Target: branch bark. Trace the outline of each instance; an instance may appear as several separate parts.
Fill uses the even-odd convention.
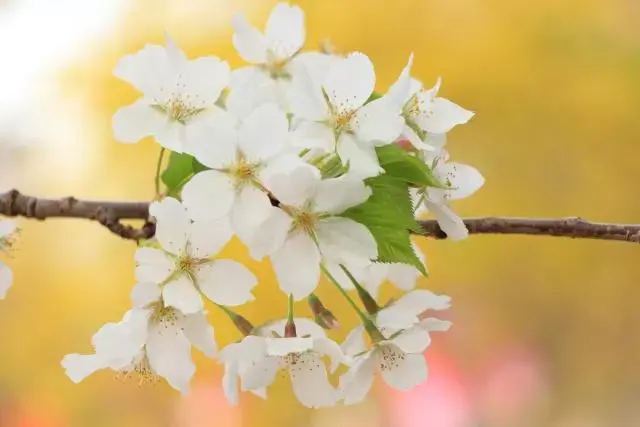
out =
[[[96,221],[113,233],[125,239],[136,240],[152,238],[155,232],[155,225],[148,214],[149,202],[86,201],[70,197],[55,199],[39,198],[22,194],[16,190],[0,193],[0,215],[11,217],[22,217],[40,220],[51,218],[78,218]],[[464,218],[463,220],[470,234],[502,234],[552,236],[632,242],[640,244],[640,224],[622,224],[590,222],[577,217],[550,219],[494,217]],[[420,220],[424,236],[440,239],[446,239],[446,235],[435,220]],[[145,221],[140,228],[123,224],[121,220],[136,219]]]

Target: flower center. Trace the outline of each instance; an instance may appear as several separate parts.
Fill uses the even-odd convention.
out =
[[[178,320],[179,312],[175,308],[171,307],[165,306],[163,301],[158,301],[150,305],[151,310],[151,314],[149,319],[151,323],[160,325],[167,329],[176,327]]]
[[[143,354],[141,358],[129,367],[120,372],[116,377],[120,377],[125,381],[130,379],[134,374],[137,378],[139,387],[156,383],[161,379],[152,369],[145,350]]]
[[[199,259],[193,258],[187,254],[184,254],[176,259],[176,268],[179,272],[186,273],[191,272],[194,268],[199,263]]]
[[[405,354],[397,350],[390,346],[380,346],[381,355],[379,364],[381,371],[390,371],[399,367],[400,362],[405,359]]]
[[[151,105],[152,108],[168,116],[170,121],[185,124],[192,118],[205,110],[205,108],[199,107],[196,106],[197,100],[197,94],[194,99],[190,94],[183,95],[179,94],[173,94],[168,100],[163,103],[158,103]]]
[[[430,104],[426,102],[424,98],[419,96],[423,90],[413,95],[405,105],[403,111],[404,115],[408,118],[413,119],[419,116],[431,117],[433,113],[432,109],[430,108]]]
[[[313,212],[306,210],[301,210],[293,213],[293,226],[294,230],[302,230],[308,234],[313,234],[316,228],[319,219],[319,215]]]

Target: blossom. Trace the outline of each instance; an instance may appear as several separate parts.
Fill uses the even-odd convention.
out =
[[[348,372],[340,378],[340,386],[346,404],[353,404],[362,401],[371,387],[375,373],[379,371],[387,384],[399,390],[407,390],[425,381],[427,377],[427,364],[422,354],[431,342],[429,331],[447,331],[451,323],[435,318],[420,319],[423,312],[428,309],[439,310],[448,308],[450,299],[446,296],[439,296],[424,290],[417,290],[409,293],[388,307],[381,310],[376,314],[375,323],[385,339],[373,343],[372,348],[367,349],[364,339],[364,328],[360,326],[351,331],[342,346],[344,352],[354,360]]]
[[[231,122],[219,121],[193,142],[192,152],[200,162],[213,169],[198,173],[185,186],[182,193],[183,202],[192,218],[198,220],[207,220],[220,218],[228,214],[233,230],[246,243],[252,237],[256,227],[266,219],[270,211],[271,203],[263,183],[268,176],[277,172],[286,171],[290,166],[301,162],[296,154],[286,154],[288,131],[288,121],[285,114],[274,104],[264,104],[256,109],[243,120],[237,131]]]
[[[350,363],[336,343],[322,335],[318,331],[314,331],[315,336],[282,338],[276,337],[251,335],[244,338],[240,343],[234,344],[224,349],[221,353],[221,359],[227,364],[228,368],[242,366],[241,372],[235,371],[240,375],[241,390],[262,390],[271,384],[279,371],[283,371],[290,377],[294,392],[301,403],[305,406],[313,408],[327,406],[333,406],[339,398],[339,393],[329,382],[325,365],[321,358],[326,355],[331,359],[330,371],[334,372],[341,363]],[[297,324],[296,328],[300,332]]]
[[[428,211],[433,213],[436,218],[441,229],[453,240],[461,240],[468,237],[468,231],[464,223],[459,216],[454,213],[448,205],[449,201],[462,199],[471,195],[484,185],[485,180],[478,170],[468,165],[448,161],[449,156],[447,152],[443,150],[425,153],[427,163],[431,164],[434,176],[448,188],[443,188],[428,187],[417,191],[416,199],[418,203],[417,209],[418,213]]]
[[[166,198],[159,202],[154,202],[150,207],[150,214],[156,218],[156,237],[161,248],[143,247],[136,251],[136,278],[141,283],[151,283],[161,290],[163,300],[166,305],[177,309],[186,314],[197,313],[203,309],[203,303],[200,292],[216,303],[226,305],[239,305],[254,299],[251,290],[257,283],[254,275],[243,265],[235,261],[224,259],[211,259],[228,241],[232,234],[226,221],[191,221],[184,206],[174,198]]]
[[[260,352],[248,352],[244,350],[246,345],[242,339],[240,342],[230,344],[220,351],[219,360],[224,364],[225,370],[222,382],[224,393],[230,403],[234,405],[238,405],[238,380],[265,355]],[[326,338],[326,335],[322,328],[312,321],[306,318],[294,318],[294,322],[296,326],[297,334],[302,337],[322,338]],[[282,319],[270,322],[257,328],[253,331],[253,335],[261,337],[280,337],[284,336],[287,319]],[[260,387],[248,391],[266,400],[266,387]]]
[[[64,357],[61,363],[70,379],[76,383],[99,370],[108,368],[123,374],[126,378],[135,373],[139,378],[140,383],[156,382],[159,377],[164,377],[172,387],[184,394],[188,393],[190,380],[195,372],[195,366],[191,358],[191,345],[195,346],[209,357],[213,357],[217,351],[212,328],[208,323],[204,312],[185,315],[173,308],[164,306],[160,299],[146,304],[144,308],[135,308],[127,312],[121,322],[105,324],[94,336],[92,342],[95,352],[89,355],[71,354]],[[153,294],[152,287],[146,285],[146,290],[137,289],[137,298],[139,302],[142,294]]]
[[[459,106],[447,99],[437,96],[441,85],[441,81],[439,77],[433,88],[425,90],[420,82],[414,79],[410,75],[413,59],[412,53],[407,64],[397,80],[389,89],[382,100],[392,105],[395,109],[400,110],[405,121],[405,126],[402,133],[416,149],[442,148],[445,140],[444,135],[457,125],[466,123],[473,117],[474,113]]]
[[[11,248],[17,231],[17,228],[14,222],[9,220],[0,220],[0,252],[5,252]],[[4,299],[13,282],[13,271],[0,260],[0,299]]]
[[[338,215],[351,207],[361,204],[369,198],[371,190],[363,181],[348,175],[337,178],[322,180],[319,171],[313,166],[303,165],[288,174],[276,174],[267,181],[267,186],[279,203],[279,207],[272,207],[270,215],[259,228],[250,246],[251,255],[257,259],[269,255],[281,288],[285,292],[298,300],[310,294],[317,286],[320,276],[320,264],[323,256],[329,256],[334,262],[339,260],[347,264],[355,263],[376,258],[378,253],[376,241],[367,227],[357,222]]]
[[[128,55],[119,61],[114,71],[116,76],[128,82],[143,94],[142,98],[116,112],[113,118],[113,125],[116,139],[121,142],[134,143],[147,136],[154,136],[160,145],[178,153],[188,149],[193,135],[202,123],[214,122],[219,116],[227,114],[215,104],[224,88],[228,85],[230,72],[228,64],[212,56],[188,60],[172,39],[167,36],[166,46],[148,45],[135,54]]]
[[[348,164],[352,173],[364,178],[377,175],[383,171],[379,164],[375,150],[376,146],[392,143],[402,130],[403,122],[400,112],[382,99],[367,103],[375,87],[375,74],[373,65],[366,55],[356,52],[344,58],[334,59],[324,76],[315,77],[308,73],[300,72],[294,80],[294,89],[291,93],[291,105],[293,114],[300,120],[294,132],[294,142],[302,147],[319,149],[327,153],[337,153],[344,165]]]

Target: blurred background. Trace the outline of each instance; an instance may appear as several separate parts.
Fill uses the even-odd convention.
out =
[[[135,381],[116,380],[112,372],[100,372],[78,385],[72,384],[58,363],[66,353],[91,351],[90,338],[103,323],[118,320],[129,306],[135,244],[119,240],[95,223],[59,220],[46,223],[21,221],[22,236],[9,262],[15,271],[16,283],[0,306],[0,427],[199,427],[216,426],[341,427],[623,427],[640,425],[640,324],[639,247],[626,243],[570,240],[550,237],[474,236],[463,242],[419,241],[427,256],[430,275],[419,286],[453,296],[454,307],[447,315],[455,324],[449,333],[436,336],[428,352],[430,380],[408,393],[396,393],[379,383],[365,404],[309,412],[296,403],[285,381],[272,386],[268,402],[243,394],[240,407],[229,407],[220,390],[221,367],[194,352],[198,367],[191,396],[182,398],[165,384],[139,388]],[[411,51],[417,54],[413,73],[429,86],[441,75],[444,80],[442,95],[477,113],[472,122],[449,133],[449,148],[455,160],[476,166],[488,179],[485,188],[454,207],[461,215],[576,216],[603,221],[640,223],[640,204],[637,200],[640,87],[640,2],[633,0],[539,0],[531,3],[500,0],[299,0],[307,16],[307,48],[315,49],[327,36],[340,51],[362,50],[376,65],[379,90],[385,90],[403,68]],[[144,201],[153,197],[153,174],[159,148],[149,140],[133,146],[116,144],[111,133],[111,115],[138,97],[134,89],[111,75],[117,59],[150,43],[161,43],[167,29],[190,56],[217,54],[235,66],[243,65],[231,44],[231,16],[240,10],[260,29],[275,1],[239,0],[0,0],[0,188],[16,187],[27,194]],[[225,252],[244,261],[261,277],[257,301],[239,310],[256,324],[285,314],[286,300],[277,290],[269,264],[252,262],[239,244],[232,244]],[[331,336],[341,340],[357,319],[331,288],[322,286],[319,293],[344,325]],[[220,346],[235,341],[240,335],[220,312],[210,309]],[[384,299],[395,295],[390,287],[383,290]]]

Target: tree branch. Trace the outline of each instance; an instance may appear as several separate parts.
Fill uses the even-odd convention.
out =
[[[113,233],[125,239],[136,240],[152,238],[155,232],[155,225],[148,216],[149,202],[139,202],[87,201],[70,197],[55,199],[38,198],[22,194],[15,189],[4,193],[0,193],[0,215],[11,217],[23,217],[40,220],[51,218],[79,218],[97,221]],[[619,224],[590,222],[577,217],[552,219],[484,217],[462,219],[471,234],[506,234],[552,236],[633,242],[640,243],[640,224]],[[446,235],[435,220],[421,220],[420,223],[424,236],[445,240]],[[145,221],[140,229],[121,223],[127,219],[137,219]]]

